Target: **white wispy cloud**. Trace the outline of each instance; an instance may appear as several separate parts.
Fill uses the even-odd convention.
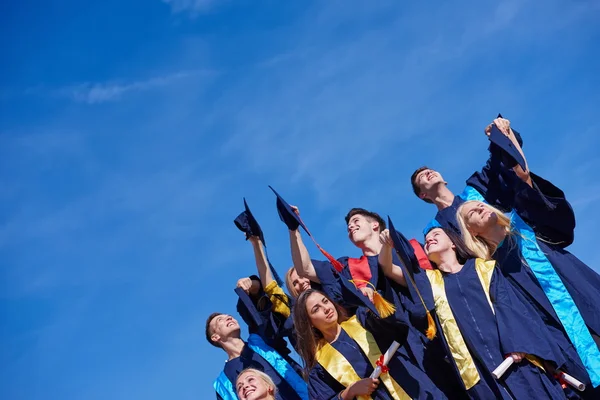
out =
[[[182,71],[163,76],[150,78],[150,79],[132,82],[118,83],[114,82],[98,83],[84,83],[57,90],[60,96],[65,96],[77,102],[92,104],[104,103],[118,100],[128,93],[135,92],[144,91],[167,86],[176,82],[204,74],[209,74],[211,71],[201,70],[192,70],[188,71]]]

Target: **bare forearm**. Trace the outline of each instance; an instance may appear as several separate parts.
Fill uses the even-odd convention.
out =
[[[263,287],[265,287],[271,283],[273,279],[268,263],[264,249],[260,240],[252,241],[253,250],[258,273]]]
[[[520,165],[517,164],[513,169],[519,178],[521,179],[531,187],[533,187],[532,181],[529,172],[529,167],[524,153],[514,134],[511,129],[510,139],[515,147],[519,152],[525,161],[525,166],[527,170],[525,172]]]
[[[308,251],[302,240],[301,233],[297,230],[293,231],[289,231],[290,237],[291,253],[294,266],[299,276],[307,278],[314,282],[319,282]]]
[[[383,271],[385,276],[406,287],[406,281],[403,273],[401,268],[393,263],[393,248],[385,244],[382,248],[378,257],[378,261]]]

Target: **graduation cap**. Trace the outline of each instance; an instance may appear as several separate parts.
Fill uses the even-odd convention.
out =
[[[399,267],[402,268],[407,284],[410,284],[419,298],[426,312],[428,326],[426,332],[426,336],[431,340],[435,337],[437,329],[434,321],[416,284],[412,275],[412,272],[407,269],[419,264],[412,246],[403,234],[396,230],[390,217],[388,215],[388,225],[391,237],[394,245],[394,248],[403,265]]]
[[[337,271],[341,271],[344,268],[342,264],[320,246],[310,232],[298,213],[292,209],[292,208],[277,192],[270,185],[269,188],[273,191],[277,198],[276,204],[280,220],[285,223],[289,230],[296,231],[300,225],[312,240],[316,246],[334,267]]]
[[[503,154],[511,160],[513,164],[519,164],[524,171],[527,170],[525,161],[522,155],[511,140],[507,136],[503,134],[495,124],[492,124],[489,139],[492,143],[499,147],[503,152]],[[502,114],[498,114],[498,118],[502,118]]]
[[[238,227],[238,229],[246,234],[246,241],[252,236],[256,236],[259,237],[264,248],[268,264],[272,274],[275,280],[280,287],[283,286],[283,282],[268,258],[266,243],[262,229],[251,212],[244,197],[244,204],[245,210],[234,220],[234,224]]]
[[[251,236],[255,236],[259,237],[262,243],[266,246],[266,242],[261,228],[260,226],[251,212],[248,206],[245,198],[243,198],[245,210],[234,220],[234,224],[238,227],[238,229],[246,234],[246,241]]]

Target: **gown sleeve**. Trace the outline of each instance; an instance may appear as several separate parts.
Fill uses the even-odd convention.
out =
[[[576,223],[573,209],[567,200],[563,191],[548,181],[532,173],[531,174],[533,188],[520,180],[517,184],[515,200],[515,210],[518,214],[534,231],[537,237],[554,246],[564,248],[570,245],[574,239],[574,231]]]
[[[322,400],[336,399],[338,396],[345,388],[325,371],[319,364],[314,366],[309,373],[308,384],[309,398],[312,399],[324,399]]]
[[[512,287],[506,278],[501,274],[500,270],[496,267],[493,272],[490,287],[490,299],[494,307],[501,347],[505,355],[514,352],[521,352],[534,355],[544,360],[552,362],[555,367],[560,367],[565,361],[559,349],[543,321],[529,303],[516,291]]]

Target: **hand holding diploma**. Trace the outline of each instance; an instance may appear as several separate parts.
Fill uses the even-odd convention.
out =
[[[400,345],[398,342],[394,341],[389,348],[382,357],[381,363],[377,362],[377,366],[373,372],[370,376],[370,378],[378,378],[382,373],[387,372],[387,365],[392,357],[398,349]]]
[[[495,379],[500,379],[503,375],[510,367],[514,362],[520,362],[524,357],[525,359],[525,354],[521,353],[513,353],[503,361],[492,373]],[[556,374],[556,378],[563,381],[573,387],[579,391],[585,391],[586,385],[572,376],[557,369]]]

